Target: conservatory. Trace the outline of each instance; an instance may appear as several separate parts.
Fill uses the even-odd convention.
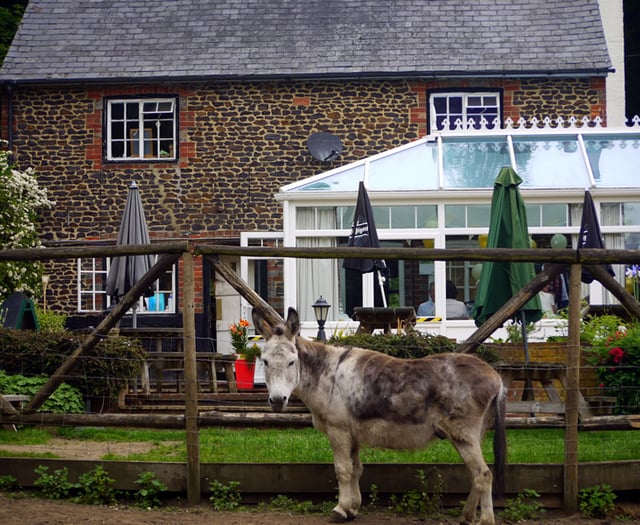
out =
[[[487,240],[493,184],[502,166],[512,166],[523,180],[520,190],[526,204],[531,247],[576,247],[585,192],[588,188],[595,202],[606,247],[636,249],[640,244],[640,178],[636,172],[640,164],[640,125],[617,130],[600,126],[599,122],[582,122],[580,126],[573,122],[553,127],[546,121],[543,126],[508,125],[502,129],[443,131],[376,155],[283,187],[276,197],[283,205],[283,232],[242,234],[243,246],[347,247],[359,181],[364,181],[372,206],[381,247],[478,248]],[[242,276],[283,313],[289,305],[298,308],[307,331],[316,326],[312,305],[321,295],[331,306],[327,324],[328,332],[357,326],[350,316],[356,306],[377,306],[373,274],[354,274],[343,269],[341,260],[257,258],[246,257],[241,261]],[[452,281],[457,289],[457,299],[464,302],[470,312],[476,294],[478,270],[474,262],[393,260],[389,263],[388,306],[418,306],[427,299],[431,283],[435,283],[434,318],[421,319],[417,327],[462,340],[476,329],[473,319],[447,319],[445,307],[446,281]],[[616,304],[615,298],[597,282],[583,286],[583,295],[592,304]],[[618,280],[625,286],[625,266],[613,266]],[[562,302],[561,287],[556,287],[555,298]]]

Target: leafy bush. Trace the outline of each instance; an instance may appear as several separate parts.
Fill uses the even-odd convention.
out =
[[[334,335],[329,339],[329,343],[338,346],[348,346],[371,349],[392,356],[402,358],[419,358],[439,353],[455,352],[457,342],[441,335],[437,335],[416,333],[414,334],[368,334]],[[497,357],[491,352],[480,346],[477,353],[480,357],[490,362],[496,361]]]
[[[581,320],[580,325],[580,337],[582,341],[593,346],[602,345],[611,337],[615,335],[619,330],[621,326],[628,324],[621,318],[614,315],[603,315],[601,316],[588,316]]]
[[[35,308],[39,326],[41,331],[46,332],[53,332],[60,333],[66,331],[65,325],[66,323],[66,314],[58,313],[49,310],[45,312],[43,309],[36,305]]]
[[[56,470],[50,475],[48,471],[49,467],[41,465],[33,471],[40,476],[34,481],[34,485],[41,487],[41,492],[46,498],[53,499],[65,499],[70,498],[72,491],[77,487],[68,480],[68,471],[67,467]]]
[[[160,506],[161,502],[159,498],[159,494],[167,490],[167,486],[155,477],[155,473],[146,471],[140,474],[138,479],[134,482],[141,488],[135,493],[136,506],[147,509],[152,508],[156,508]]]
[[[614,509],[614,504],[616,497],[610,486],[604,484],[598,485],[580,490],[578,494],[579,507],[583,516],[589,518],[606,518]]]
[[[350,346],[370,349],[378,351],[392,356],[404,358],[413,358],[422,357],[436,353],[449,352],[455,350],[455,343],[444,336],[436,336],[429,334],[402,335],[392,334],[355,334],[339,337],[334,336],[329,339],[330,344],[341,346]]]
[[[537,499],[541,497],[535,490],[529,489],[525,489],[514,499],[507,499],[504,510],[501,514],[504,519],[510,522],[519,522],[527,520],[538,520],[545,511],[542,505]]]
[[[99,464],[96,468],[79,476],[77,486],[80,491],[78,498],[78,502],[86,504],[112,504],[116,503],[116,494],[111,485],[116,481],[109,477],[107,472]]]
[[[75,387],[62,383],[40,408],[41,412],[66,413],[80,413],[84,412],[84,404],[81,392]],[[9,394],[16,394],[27,395],[32,398],[46,382],[48,378],[44,376],[26,377],[20,374],[11,376],[0,370],[0,393]]]
[[[119,391],[126,386],[129,378],[139,375],[146,356],[146,352],[139,341],[117,336],[109,336],[98,343],[95,347],[80,358],[79,363],[66,381],[70,384],[78,387],[83,394],[116,399]],[[0,362],[4,371],[10,374],[22,374],[26,376],[49,376],[58,369],[68,356],[72,354],[82,342],[81,336],[68,332],[49,332],[0,328]]]
[[[597,366],[598,375],[601,382],[600,386],[604,389],[607,395],[615,396],[617,399],[614,414],[634,414],[640,411],[640,363],[640,324],[634,323],[620,327],[605,339],[594,345],[588,350],[587,361],[591,364]]]
[[[214,509],[220,511],[238,510],[241,500],[241,495],[239,491],[239,487],[240,483],[236,481],[231,481],[227,484],[215,480],[210,483],[209,487],[211,494],[209,499]]]

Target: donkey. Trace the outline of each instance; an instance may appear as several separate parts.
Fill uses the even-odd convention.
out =
[[[269,404],[275,412],[283,412],[292,394],[302,400],[310,411],[315,428],[327,434],[332,448],[339,493],[338,503],[332,511],[330,522],[341,523],[355,519],[361,506],[359,482],[363,469],[359,453],[361,445],[394,449],[423,449],[434,437],[450,439],[472,475],[471,489],[461,516],[461,523],[468,524],[476,523],[477,508],[480,504],[480,525],[494,525],[492,494],[493,476],[482,455],[481,441],[486,430],[493,424],[495,428],[494,441],[496,494],[502,496],[506,455],[505,410],[506,392],[499,374],[482,360],[472,355],[453,353],[435,355],[419,359],[400,359],[366,349],[333,346],[299,337],[300,323],[297,311],[289,307],[286,323],[271,327],[258,310],[254,309],[252,315],[255,328],[267,340],[260,356],[264,364]]]

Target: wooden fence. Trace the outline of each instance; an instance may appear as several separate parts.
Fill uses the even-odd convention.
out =
[[[185,378],[185,415],[168,416],[135,416],[135,426],[185,428],[187,437],[186,488],[188,502],[200,503],[202,476],[199,455],[199,427],[208,424],[206,419],[198,415],[194,303],[194,257],[202,255],[212,262],[216,271],[255,308],[261,309],[268,321],[274,323],[280,320],[279,315],[266,303],[221,260],[220,256],[251,256],[307,258],[363,258],[363,251],[349,248],[292,248],[240,247],[192,244],[188,240],[147,245],[117,246],[85,246],[58,248],[0,250],[0,261],[35,261],[150,254],[160,255],[155,265],[123,298],[51,377],[20,413],[0,416],[0,423],[57,424],[58,416],[35,413],[62,382],[63,378],[76,366],[80,357],[104,338],[151,284],[181,257],[185,273],[182,281]],[[567,392],[565,422],[565,461],[563,467],[563,494],[565,510],[577,511],[577,497],[581,471],[585,471],[584,465],[579,468],[577,456],[578,410],[578,380],[580,341],[579,333],[580,313],[580,278],[582,265],[588,266],[593,275],[618,298],[631,315],[640,319],[640,304],[600,266],[607,263],[636,264],[639,252],[631,250],[583,249],[475,249],[371,248],[366,250],[367,258],[443,261],[506,261],[551,263],[459,347],[458,351],[471,351],[498,328],[566,267],[570,265],[569,302],[569,339],[567,345]],[[133,424],[134,416],[105,414],[73,416],[74,424],[112,426]],[[214,418],[209,424],[223,424],[220,418]]]

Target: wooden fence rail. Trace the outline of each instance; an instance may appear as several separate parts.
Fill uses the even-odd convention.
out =
[[[193,256],[203,256],[211,260],[220,274],[255,308],[259,308],[272,323],[281,319],[229,266],[220,261],[219,256],[249,256],[305,258],[358,258],[445,261],[499,261],[551,263],[460,347],[460,351],[469,351],[487,338],[557,274],[570,264],[572,277],[570,290],[568,361],[567,366],[570,387],[567,392],[564,479],[564,499],[566,510],[575,510],[577,503],[578,474],[577,451],[578,408],[576,400],[579,364],[579,273],[583,265],[589,267],[595,277],[616,296],[635,318],[640,318],[640,304],[617,283],[601,266],[608,263],[638,264],[640,254],[635,250],[582,249],[524,249],[486,248],[466,249],[378,248],[359,249],[331,247],[316,248],[268,247],[244,247],[198,244],[183,240],[142,245],[117,246],[93,245],[8,250],[0,250],[0,261],[36,261],[149,254],[161,254],[156,264],[122,299],[111,312],[87,337],[81,345],[52,376],[21,413],[9,416],[0,416],[2,420],[30,422],[46,416],[34,413],[61,383],[66,375],[76,366],[79,357],[105,336],[155,279],[169,266],[182,257],[184,262],[183,288],[184,298],[183,314],[185,361],[185,384],[192,385],[185,394],[185,417],[155,416],[154,425],[187,428],[187,496],[190,503],[199,502],[201,497],[198,427],[209,418],[198,414],[197,403],[195,348]],[[142,423],[133,416],[107,416],[101,420],[117,426],[125,417],[130,422]],[[65,416],[66,423],[72,419],[81,425],[82,416]],[[88,424],[97,424],[93,418]]]

